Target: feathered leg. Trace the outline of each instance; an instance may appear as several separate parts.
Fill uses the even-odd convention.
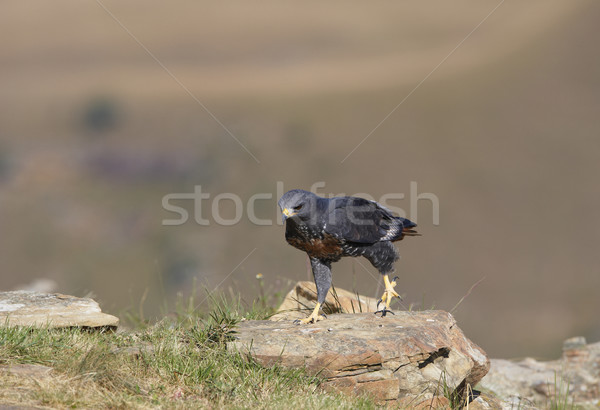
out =
[[[319,311],[324,302],[331,285],[331,280],[332,280],[330,264],[327,262],[322,261],[316,258],[310,258],[314,279],[317,290],[317,303],[313,311],[310,316],[304,319],[299,319],[294,322],[298,324],[304,324],[313,323],[325,319],[325,315],[320,315]]]
[[[385,287],[384,293],[376,305],[378,309],[380,304],[383,303],[385,307],[381,310],[377,310],[375,313],[381,313],[383,318],[388,312],[393,314],[389,307],[391,302],[394,297],[400,298],[399,294],[394,289],[397,277],[395,277],[390,283],[389,274],[394,271],[393,264],[400,258],[395,248],[391,242],[385,241],[374,244],[365,250],[364,255],[371,263],[383,276]]]

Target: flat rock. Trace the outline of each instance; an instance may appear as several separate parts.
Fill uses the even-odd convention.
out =
[[[112,329],[117,329],[119,318],[102,312],[97,302],[89,298],[82,298],[56,293],[51,294],[26,291],[14,291],[10,292],[0,292],[0,326],[66,327],[78,327]]]
[[[228,344],[228,348],[248,354],[264,366],[278,365],[290,368],[304,367],[311,373],[325,378],[323,388],[341,391],[350,394],[369,394],[379,402],[416,399],[420,401],[443,394],[444,385],[461,398],[468,389],[474,387],[489,370],[489,361],[484,351],[469,340],[458,327],[453,317],[445,311],[423,311],[419,312],[396,312],[382,318],[371,313],[343,314],[330,315],[326,320],[308,325],[297,325],[291,322],[255,321],[245,321],[238,325],[236,339]]]
[[[26,377],[41,378],[49,376],[54,370],[50,367],[34,364],[11,364],[9,365],[0,365],[0,373],[7,373],[15,376]]]
[[[574,405],[578,408],[592,408],[597,409],[600,405],[600,342],[588,345],[583,337],[575,337],[565,341],[563,345],[563,354],[560,359],[551,361],[540,361],[530,358],[519,361],[512,361],[500,359],[492,359],[490,372],[480,382],[481,387],[496,394],[500,398],[517,408],[529,408],[535,406],[545,408],[554,400],[567,398],[568,406]]]
[[[299,281],[286,296],[274,315],[269,319],[274,321],[287,320],[292,320],[304,318],[313,310],[317,300],[316,286],[313,282],[305,281]],[[350,313],[373,312],[377,311],[377,300],[339,288],[331,288],[328,293],[322,310],[327,314],[340,313]]]

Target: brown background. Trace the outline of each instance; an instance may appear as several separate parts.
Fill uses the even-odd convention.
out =
[[[58,291],[83,296],[91,292],[111,314],[142,306],[146,317],[157,317],[173,309],[176,292],[188,295],[196,278],[196,287],[217,287],[251,302],[259,290],[256,274],[262,272],[267,292],[286,292],[293,281],[308,278],[305,256],[284,243],[282,226],[255,226],[245,217],[235,226],[199,226],[192,220],[181,226],[162,226],[161,220],[175,216],[160,206],[164,194],[193,191],[196,184],[213,198],[220,193],[236,193],[245,203],[255,192],[273,193],[273,200],[257,201],[257,216],[275,221],[277,180],[288,190],[324,181],[323,193],[368,193],[376,199],[387,193],[406,193],[407,199],[390,203],[409,212],[409,183],[416,180],[419,192],[433,192],[440,200],[440,224],[433,225],[431,204],[420,200],[417,222],[424,236],[400,242],[399,289],[406,297],[402,307],[451,309],[479,279],[486,277],[454,312],[463,330],[493,357],[558,356],[562,339],[583,334],[591,341],[600,339],[599,263],[600,54],[598,48],[600,5],[596,2],[535,0],[524,2],[301,2],[232,2],[211,4],[200,2],[3,2],[0,11],[0,286],[8,291],[43,277],[56,281]],[[364,260],[345,260],[334,267],[334,284],[374,297],[381,289],[375,270]],[[199,100],[258,159],[258,163],[198,104]],[[219,210],[223,217],[233,217],[232,203],[223,201]],[[211,199],[202,203],[202,216],[211,219]],[[371,134],[347,159],[343,160],[367,135]]]

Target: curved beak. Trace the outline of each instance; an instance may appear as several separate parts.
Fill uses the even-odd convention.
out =
[[[296,214],[288,208],[284,208],[282,211],[282,222],[285,222],[286,219]]]

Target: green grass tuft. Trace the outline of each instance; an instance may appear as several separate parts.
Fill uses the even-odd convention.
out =
[[[570,382],[567,376],[563,374],[560,375],[555,372],[554,377],[554,384],[552,387],[549,383],[548,388],[549,398],[546,407],[550,410],[566,410],[575,408],[573,397],[570,397]]]

